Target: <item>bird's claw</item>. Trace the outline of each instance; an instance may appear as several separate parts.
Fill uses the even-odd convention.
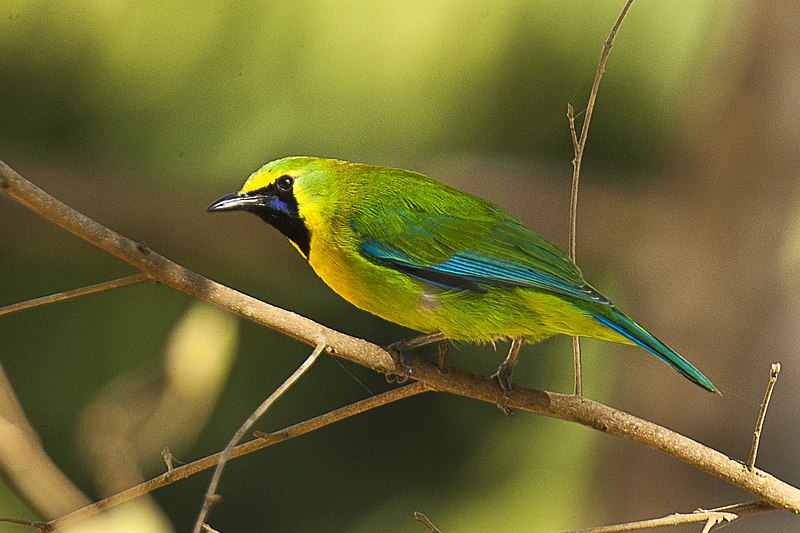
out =
[[[497,380],[503,392],[503,398],[502,402],[496,405],[507,415],[512,414],[512,409],[507,406],[508,403],[513,390],[511,379],[512,369],[504,364],[501,364],[498,368],[497,372],[490,377]]]
[[[397,341],[388,346],[386,349],[394,361],[398,371],[396,375],[396,382],[399,384],[406,382],[413,373],[412,352],[406,349],[405,348],[403,341]]]
[[[506,398],[510,397],[513,389],[511,379],[511,370],[502,363],[498,368],[497,372],[490,377],[497,380]]]

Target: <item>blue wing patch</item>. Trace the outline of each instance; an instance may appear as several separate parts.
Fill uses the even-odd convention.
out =
[[[457,253],[440,264],[424,265],[414,261],[402,252],[376,240],[366,239],[361,246],[361,251],[374,260],[403,272],[415,278],[441,288],[465,291],[479,294],[487,292],[486,286],[528,287],[548,291],[586,301],[611,305],[607,299],[588,285],[578,287],[534,267],[521,263],[513,263],[499,259],[482,256],[472,252]]]

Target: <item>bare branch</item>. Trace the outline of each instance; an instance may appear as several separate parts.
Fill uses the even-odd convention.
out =
[[[764,397],[762,401],[753,436],[753,440],[747,465],[748,469],[753,469],[756,461],[763,425],[773,390],[777,381],[781,367],[780,363],[772,363],[770,371],[770,375]]]
[[[348,336],[298,315],[267,304],[203,277],[110,230],[60,202],[23,178],[0,161],[0,190],[65,229],[143,271],[153,280],[224,308],[235,314],[313,346],[323,342],[338,356],[384,373],[396,373],[397,369],[390,355],[383,349],[369,342]],[[774,507],[800,514],[800,490],[757,468],[749,469],[742,463],[686,437],[655,424],[582,397],[522,388],[517,385],[508,400],[508,407],[574,422],[645,445],[691,465],[745,490]],[[415,356],[413,378],[429,389],[456,394],[496,404],[505,399],[495,380],[451,368],[442,373],[436,364]],[[179,468],[164,476],[175,476]]]
[[[574,394],[577,396],[583,396],[582,377],[582,361],[580,339],[579,335],[572,337],[573,358],[574,376]]]
[[[575,122],[574,109],[572,105],[568,101],[567,106],[567,115],[571,137],[573,145],[573,150],[576,158],[581,149],[576,132]],[[574,178],[573,179],[573,188],[575,187]],[[573,167],[576,163],[573,159]]]
[[[47,531],[46,526],[47,527],[45,522],[40,522],[14,518],[6,517],[0,517],[0,523],[4,523],[25,526],[35,528],[40,531]]]
[[[223,450],[205,495],[204,500],[192,533],[201,533],[207,515],[213,503],[220,497],[215,493],[224,468],[233,450],[243,437],[277,400],[287,391],[311,368],[325,348],[325,344],[321,342],[315,348],[306,360],[257,408],[237,431]]]
[[[577,209],[580,173],[582,161],[588,137],[588,131],[600,84],[614,39],[633,1],[628,0],[623,8],[604,45],[599,61],[589,98],[579,138],[576,132],[574,110],[571,104],[567,103],[567,115],[574,152],[569,214],[570,225],[569,238],[569,255],[573,262],[576,262]],[[573,340],[573,355],[575,380],[574,393],[578,396],[582,395],[582,370],[580,346],[580,338],[576,336]]]
[[[235,447],[229,455],[229,460],[243,456],[273,445],[305,434],[369,410],[430,390],[422,382],[414,383],[385,392],[337,409],[324,414],[271,433],[256,432],[257,438]],[[188,464],[169,470],[163,474],[92,504],[83,507],[49,522],[45,530],[54,531],[90,517],[102,511],[112,508],[163,487],[215,466],[219,463],[223,452],[218,452]]]
[[[147,275],[142,273],[141,273],[80,288],[58,293],[13,304],[0,308],[0,316],[17,312],[86,295],[92,294],[141,282],[147,280]]]
[[[323,342],[338,356],[383,373],[396,373],[397,369],[390,355],[380,347],[366,341],[348,336],[298,315],[270,305],[205,278],[112,231],[62,203],[27,181],[0,161],[0,190],[58,225],[100,248],[147,273],[150,279],[227,309],[231,312],[313,346]],[[800,514],[800,490],[756,468],[751,469],[723,454],[658,425],[581,397],[528,389],[517,386],[508,399],[508,407],[579,423],[653,448],[705,471],[745,490],[776,507]],[[424,383],[430,389],[457,394],[497,404],[505,400],[494,380],[452,368],[440,373],[437,365],[415,356],[413,378]]]
[[[714,526],[725,522],[729,522],[756,514],[775,510],[776,509],[761,502],[742,503],[709,510],[699,509],[692,513],[676,513],[661,518],[645,520],[599,527],[575,530],[567,533],[615,533],[642,530],[691,523],[706,523],[703,532],[707,532]]]
[[[575,127],[574,108],[569,102],[567,105],[567,115],[571,137],[573,142],[574,154],[573,163],[573,172],[570,201],[570,217],[569,250],[570,257],[575,263],[576,257],[577,215],[577,206],[580,170],[579,169],[579,156],[582,156],[582,149],[579,143]],[[576,336],[572,338],[573,355],[574,377],[574,394],[577,396],[583,396],[582,379],[582,362],[580,342],[580,337]]]

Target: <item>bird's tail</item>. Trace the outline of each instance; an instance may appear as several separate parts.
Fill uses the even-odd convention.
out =
[[[604,309],[602,314],[598,313],[591,313],[597,321],[631,341],[631,342],[644,348],[669,365],[685,377],[707,390],[713,392],[719,392],[712,382],[689,362],[639,325],[626,315],[614,307]]]

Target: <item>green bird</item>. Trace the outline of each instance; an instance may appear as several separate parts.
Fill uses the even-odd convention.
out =
[[[580,269],[559,248],[532,232],[501,207],[412,171],[313,157],[287,157],[267,163],[248,178],[240,191],[218,199],[207,208],[212,212],[239,210],[251,212],[283,233],[328,286],[350,303],[382,318],[420,332],[423,336],[394,343],[389,349],[396,361],[411,373],[410,351],[417,347],[447,339],[477,342],[512,341],[510,351],[495,375],[507,396],[511,390],[511,375],[522,343],[534,343],[558,334],[639,345],[706,390],[717,393],[717,387],[694,366],[631,319],[585,281]]]

